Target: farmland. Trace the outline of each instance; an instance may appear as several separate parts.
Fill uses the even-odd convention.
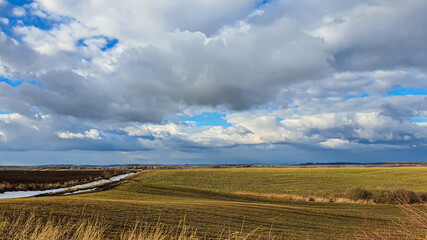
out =
[[[342,193],[349,187],[356,185],[360,187],[389,189],[402,188],[418,191],[426,191],[427,168],[400,168],[289,169],[209,169],[145,171],[125,181],[121,185],[106,191],[58,197],[45,197],[9,200],[0,200],[1,219],[17,213],[34,213],[39,217],[47,218],[52,216],[76,221],[95,218],[101,220],[105,227],[103,236],[113,238],[122,232],[131,229],[138,221],[153,224],[161,223],[170,228],[176,228],[183,222],[197,231],[196,235],[200,237],[215,238],[229,232],[249,232],[256,229],[253,238],[260,236],[265,237],[273,235],[278,239],[323,239],[354,238],[363,226],[365,220],[380,228],[388,228],[391,221],[402,216],[398,206],[385,204],[353,204],[294,201],[239,195],[234,193],[240,191],[264,193],[320,194],[331,193]]]
[[[408,168],[404,167],[402,168],[288,168],[280,169],[276,168],[262,169],[224,169],[172,170],[152,172],[142,179],[142,183],[160,185],[185,187],[225,192],[236,192],[240,191],[262,193],[289,194],[309,194],[314,195],[321,194],[343,194],[348,188],[357,187],[387,189],[397,189],[401,188],[420,192],[427,191],[427,168],[423,167]]]

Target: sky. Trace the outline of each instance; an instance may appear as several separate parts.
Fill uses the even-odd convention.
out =
[[[83,164],[292,164],[312,162],[354,162],[427,161],[427,0],[363,0],[359,1],[341,0],[158,0],[154,1],[126,0],[35,0],[17,1],[0,0],[0,165]]]

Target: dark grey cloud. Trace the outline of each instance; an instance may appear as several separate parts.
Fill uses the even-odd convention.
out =
[[[326,25],[318,27],[316,33],[325,39],[326,43],[330,49],[334,51],[335,61],[333,66],[340,71],[362,71],[380,69],[413,68],[425,69],[427,61],[427,47],[424,40],[427,36],[426,31],[422,31],[423,25],[427,20],[425,13],[427,9],[427,5],[425,1],[419,0],[407,2],[408,1],[387,1],[380,0],[367,3],[358,3],[354,8],[341,12],[333,13],[326,18]],[[342,19],[337,22],[336,19]]]
[[[156,46],[127,48],[117,55],[117,63],[114,71],[105,73],[101,71],[83,76],[77,72],[82,70],[78,65],[71,65],[69,69],[64,69],[60,66],[39,69],[39,73],[34,73],[26,77],[39,81],[42,87],[27,85],[16,88],[1,88],[9,101],[4,104],[10,110],[29,115],[29,111],[23,111],[24,106],[35,107],[46,113],[101,120],[114,119],[121,121],[160,122],[165,116],[179,112],[186,105],[224,106],[236,110],[243,110],[271,101],[282,88],[293,82],[320,77],[330,71],[329,64],[332,56],[323,49],[322,41],[304,34],[296,23],[285,18],[266,26],[251,27],[243,23],[225,29],[214,38],[209,39],[201,32],[178,31],[168,34],[167,42],[170,46],[167,50]],[[12,57],[20,60],[19,52],[13,51]],[[39,56],[34,62],[46,60],[46,56]],[[51,56],[47,60],[61,59],[57,56]],[[22,46],[22,48],[35,55],[33,50],[29,50]],[[84,66],[83,71],[93,65],[89,64]],[[310,51],[310,56],[304,55],[305,51]],[[22,103],[17,107],[16,99]]]

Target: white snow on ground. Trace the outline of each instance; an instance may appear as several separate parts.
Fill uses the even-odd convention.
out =
[[[108,179],[104,179],[84,184],[77,185],[70,187],[44,190],[26,191],[12,191],[1,193],[0,194],[0,199],[1,199],[23,198],[37,196],[43,194],[60,192],[62,191],[76,189],[88,187],[106,183],[118,181],[122,179],[132,175],[136,173],[127,173],[129,174],[124,174],[112,177]],[[74,193],[80,192],[85,190],[80,190],[75,192]]]

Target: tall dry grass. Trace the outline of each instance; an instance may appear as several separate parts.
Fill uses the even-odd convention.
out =
[[[249,232],[244,231],[243,227],[237,231],[229,229],[225,229],[216,237],[208,236],[197,231],[197,229],[186,224],[184,220],[174,227],[167,226],[159,221],[155,224],[139,222],[128,228],[123,224],[123,228],[117,229],[108,225],[103,220],[96,217],[82,217],[76,221],[62,217],[39,217],[34,213],[21,212],[6,216],[0,216],[0,239],[53,240],[97,240],[106,239],[129,240],[164,240],[168,239],[179,240],[196,240],[207,239],[234,240],[265,239],[270,240],[283,238],[271,233],[271,229],[269,233],[259,233],[257,228]],[[403,239],[410,240],[427,240],[427,204],[420,205],[408,204],[400,204],[399,207],[402,212],[402,217],[392,222],[388,228],[378,227],[366,221],[364,226],[357,232],[354,238],[360,240],[384,240],[388,239],[393,240]]]
[[[365,220],[365,224],[357,235],[357,239],[362,240],[427,240],[427,203],[416,205],[405,203],[400,203],[399,207],[402,213],[402,217],[394,221],[389,225],[388,229],[380,228],[372,224]]]
[[[50,239],[54,240],[65,239],[76,240],[80,239],[84,240],[95,239],[101,239],[104,235],[105,230],[96,219],[83,219],[76,223],[72,222],[71,220],[61,219],[50,217],[46,219],[37,216],[34,212],[29,214],[23,213],[16,213],[11,216],[4,218],[0,220],[0,239],[9,239],[46,240]]]
[[[20,212],[7,217],[0,218],[0,239],[52,240],[97,240],[106,239],[129,240],[164,240],[168,239],[179,240],[219,239],[241,240],[254,239],[265,239],[269,240],[278,239],[271,232],[268,234],[256,234],[258,229],[248,232],[244,232],[243,228],[239,231],[224,230],[217,238],[208,237],[198,233],[196,228],[186,225],[185,220],[180,222],[177,227],[169,227],[159,221],[155,224],[143,223],[141,222],[137,223],[131,228],[127,230],[121,230],[111,233],[111,228],[97,217],[83,218],[76,222],[66,218],[50,217],[45,218],[39,217],[34,212],[30,213]]]
[[[304,195],[282,194],[270,194],[260,193],[246,192],[242,192],[238,191],[240,192],[235,192],[235,194],[247,196],[250,196],[266,198],[286,200],[299,201],[315,202],[330,203],[364,203],[362,204],[372,203],[372,201],[371,200],[359,199],[353,200],[347,197],[343,194],[336,194],[314,195]]]
[[[427,192],[415,192],[410,190],[400,189],[393,189],[389,190],[385,189],[366,189],[357,187],[348,189],[345,194],[335,194],[313,195],[278,194],[263,193],[245,192],[238,191],[234,194],[249,196],[277,199],[299,201],[304,201],[330,203],[336,202],[337,203],[360,203],[367,204],[371,203],[380,204],[399,204],[401,201],[409,204],[427,202]]]

